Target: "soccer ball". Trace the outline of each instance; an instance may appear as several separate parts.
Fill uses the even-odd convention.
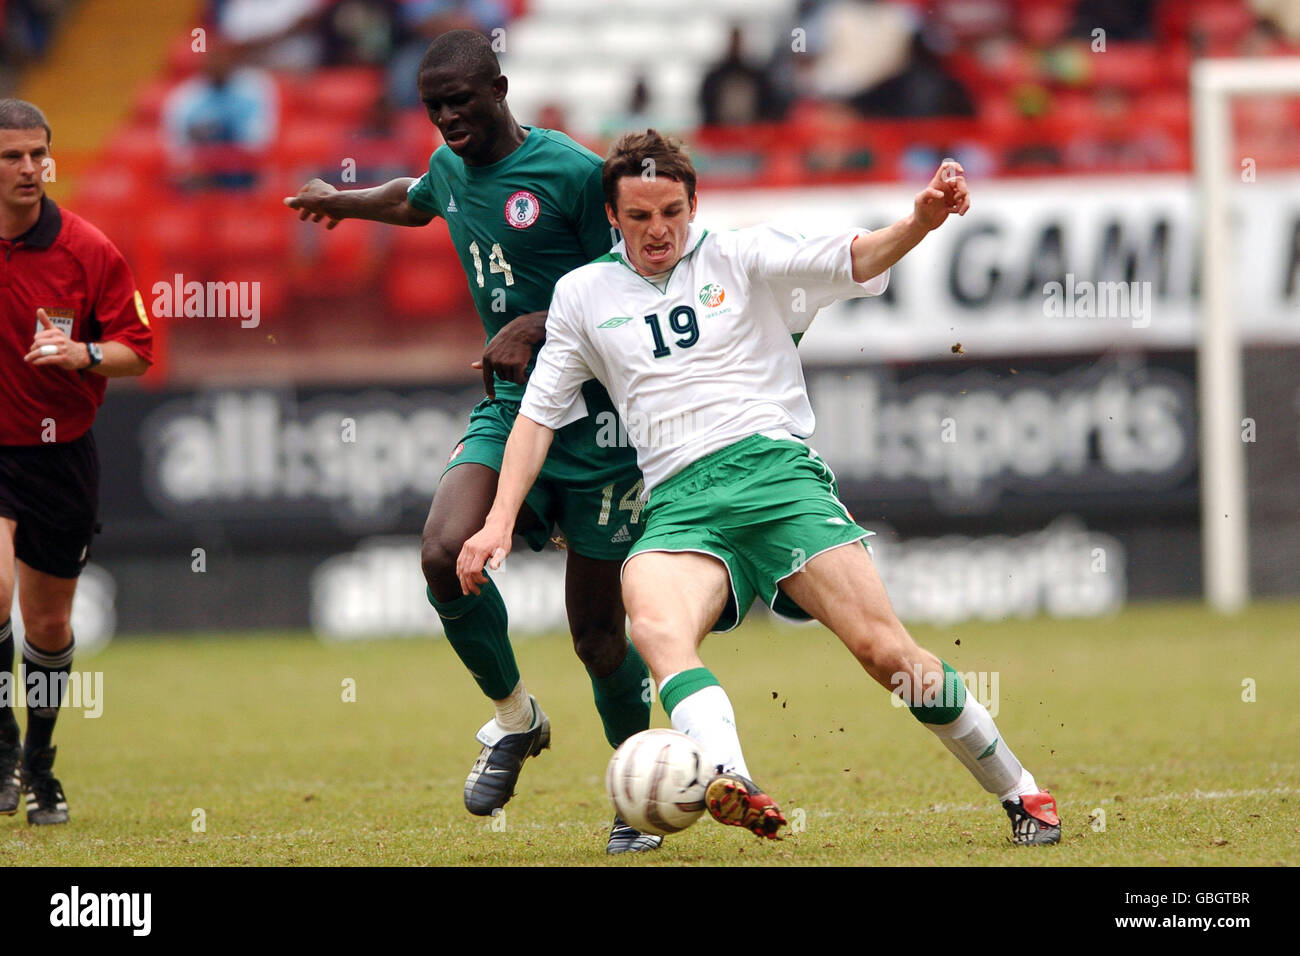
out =
[[[703,750],[695,740],[684,734],[670,729],[652,729],[634,735],[619,747],[609,762],[606,775],[607,791],[619,816],[628,824],[644,833],[666,835],[684,830],[696,821],[705,809],[705,793],[710,777]]]

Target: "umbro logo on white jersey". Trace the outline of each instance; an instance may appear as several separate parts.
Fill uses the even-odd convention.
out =
[[[632,316],[616,316],[608,319],[597,326],[597,328],[605,329],[606,328],[618,328],[632,321]]]
[[[631,541],[631,536],[628,528],[625,523],[619,529],[611,538],[611,543],[625,543]]]
[[[454,213],[458,212],[458,208],[455,200],[454,195],[450,197],[450,200],[446,208],[446,213]]]

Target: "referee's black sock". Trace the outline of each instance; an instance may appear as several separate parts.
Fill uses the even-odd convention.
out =
[[[18,690],[13,668],[14,658],[14,643],[12,633],[12,618],[7,618],[0,626],[0,741],[11,745],[17,742],[19,735],[19,728],[14,711]]]
[[[48,652],[35,647],[30,643],[25,644],[23,658],[25,683],[28,691],[28,719],[24,750],[26,756],[50,746],[63,690],[66,686],[76,641],[70,637],[68,645],[58,651]]]

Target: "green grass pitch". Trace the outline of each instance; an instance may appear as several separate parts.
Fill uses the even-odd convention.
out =
[[[526,764],[518,793],[495,824],[464,812],[460,788],[479,747],[472,736],[491,711],[444,641],[400,640],[327,646],[306,635],[117,640],[99,655],[74,661],[74,669],[104,671],[103,716],[64,712],[55,739],[73,821],[65,827],[30,828],[22,815],[0,819],[0,865],[719,865],[1275,865],[1300,863],[1300,711],[1293,705],[1300,674],[1300,604],[1260,604],[1230,620],[1189,605],[1139,605],[1110,620],[1034,620],[913,629],[917,639],[961,670],[998,673],[998,725],[1019,757],[1059,799],[1065,840],[1056,848],[1014,848],[1004,813],[930,734],[868,679],[828,631],[750,621],[735,633],[708,638],[702,653],[733,699],[750,769],[798,825],[781,841],[764,842],[705,818],[654,854],[608,859],[602,851],[612,813],[602,786],[608,756],[586,676],[562,635],[517,642],[521,672],[553,721],[553,749]],[[347,680],[355,681],[355,703],[343,700]],[[656,703],[653,725],[668,725]]]

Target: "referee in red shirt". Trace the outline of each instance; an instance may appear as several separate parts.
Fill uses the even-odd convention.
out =
[[[0,814],[15,814],[22,790],[29,824],[66,823],[69,810],[60,784],[51,771],[56,751],[50,741],[75,647],[70,621],[77,579],[86,562],[97,519],[99,463],[90,429],[106,389],[106,377],[142,375],[152,360],[152,338],[143,302],[121,253],[96,227],[61,208],[43,194],[52,130],[38,107],[17,99],[0,99],[0,692]],[[14,644],[10,614],[16,584],[25,630],[23,659],[28,731],[21,747],[15,709]]]

